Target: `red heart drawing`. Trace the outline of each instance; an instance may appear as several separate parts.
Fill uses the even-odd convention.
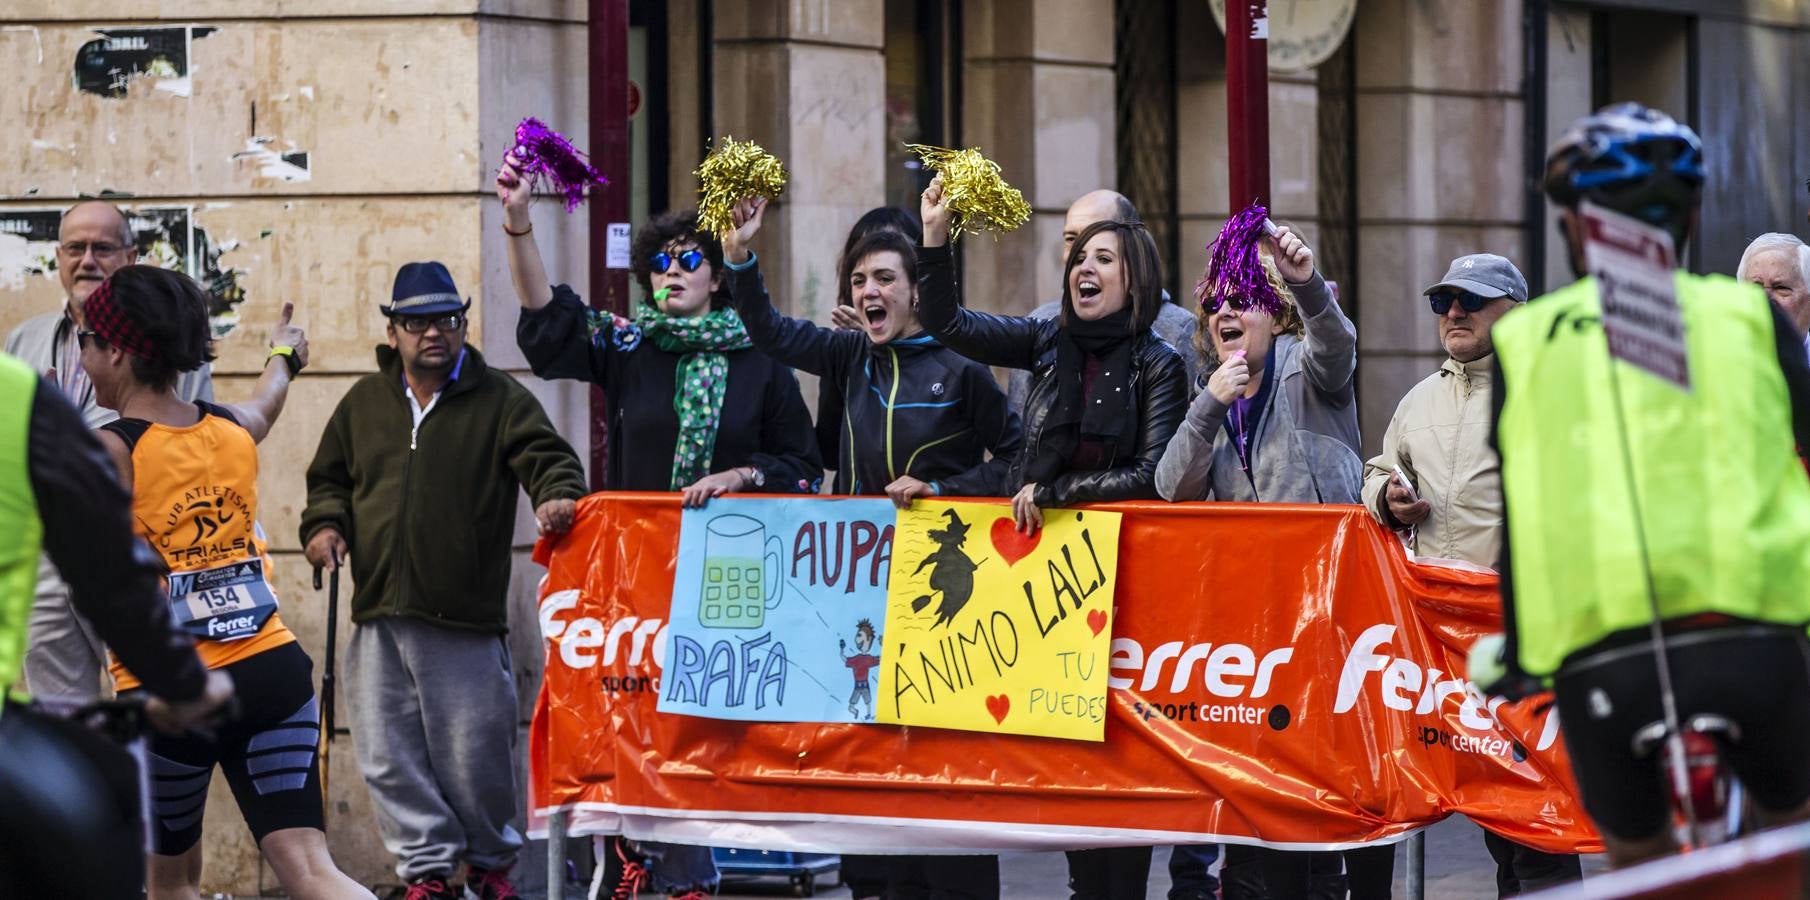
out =
[[[1087,623],[1093,634],[1097,636],[1107,624],[1107,617],[1104,612],[1097,610],[1092,610],[1088,612]]]
[[[1010,566],[1028,555],[1037,547],[1041,537],[1041,530],[1028,534],[1017,531],[1013,518],[1005,517],[994,520],[990,530],[990,537],[993,545]]]
[[[1001,725],[1009,713],[1010,707],[1009,695],[1004,694],[986,697],[986,705],[989,712],[997,722]]]

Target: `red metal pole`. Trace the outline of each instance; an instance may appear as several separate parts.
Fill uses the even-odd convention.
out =
[[[628,50],[629,0],[588,0],[588,147],[593,163],[609,181],[608,187],[592,192],[589,202],[589,295],[591,307],[624,315],[628,309],[628,269],[609,267],[610,223],[618,223],[617,244],[628,240],[621,232],[629,219],[629,180],[630,170]],[[602,490],[608,462],[608,401],[601,389],[591,388],[591,489]],[[618,246],[618,264],[627,250]]]
[[[1270,175],[1267,52],[1268,23],[1267,0],[1226,0],[1226,55],[1230,213],[1234,214],[1253,201],[1269,206]]]

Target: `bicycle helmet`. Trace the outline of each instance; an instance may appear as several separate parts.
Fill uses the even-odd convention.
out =
[[[1699,202],[1705,177],[1700,140],[1694,131],[1664,113],[1633,102],[1611,105],[1577,121],[1553,146],[1547,156],[1544,187],[1550,199],[1568,208],[1584,200],[1634,217],[1668,231],[1682,244],[1690,217]]]

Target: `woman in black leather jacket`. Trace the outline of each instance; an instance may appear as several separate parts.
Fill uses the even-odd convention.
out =
[[[1005,475],[1019,529],[1032,532],[1043,525],[1039,508],[1082,502],[1156,498],[1155,467],[1183,417],[1187,404],[1187,375],[1177,351],[1150,331],[1162,301],[1161,264],[1153,239],[1142,223],[1100,222],[1086,228],[1074,242],[1066,264],[1061,316],[1053,320],[992,315],[965,310],[958,305],[954,272],[947,245],[950,223],[940,176],[922,194],[924,246],[919,249],[919,322],[944,345],[979,363],[1031,370],[1032,379],[1023,411],[1024,445]],[[1152,850],[1149,846],[1077,851],[1068,853],[1073,900],[1143,900]]]
[[[1142,223],[1100,222],[1088,227],[1075,241],[1066,264],[1062,314],[1053,320],[984,314],[960,308],[947,240],[950,224],[939,175],[923,193],[924,246],[919,249],[919,321],[945,346],[983,364],[1031,370],[1032,379],[1023,412],[1024,446],[1007,473],[1007,487],[1017,489],[1013,511],[1021,531],[1041,528],[1040,507],[1058,507],[1080,502],[1156,499],[1155,468],[1188,407],[1186,375],[1179,353],[1150,330],[1162,301],[1161,264],[1152,238]]]

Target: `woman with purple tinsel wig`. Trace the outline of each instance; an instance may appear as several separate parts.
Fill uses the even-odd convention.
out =
[[[1204,500],[1297,503],[1359,503],[1362,471],[1354,379],[1356,360],[1356,328],[1333,299],[1325,281],[1314,268],[1312,251],[1293,230],[1283,225],[1266,237],[1263,210],[1254,207],[1233,220],[1215,243],[1213,261],[1196,293],[1201,301],[1193,350],[1202,356],[1203,385],[1159,464],[1156,479],[1159,492],[1170,501]],[[1227,274],[1233,266],[1245,266],[1252,274],[1241,279]],[[1241,226],[1252,230],[1242,235],[1232,233]]]
[[[1214,243],[1207,271],[1196,292],[1201,303],[1193,350],[1201,356],[1202,386],[1159,463],[1156,475],[1157,489],[1167,500],[1350,504],[1359,502],[1362,471],[1355,390],[1356,332],[1314,266],[1312,249],[1290,228],[1269,223],[1262,208],[1253,206],[1232,219]],[[1227,846],[1221,880],[1226,900],[1266,897],[1345,897],[1348,884],[1352,900],[1389,896],[1393,865],[1393,847],[1337,852],[1288,852],[1255,847]]]

